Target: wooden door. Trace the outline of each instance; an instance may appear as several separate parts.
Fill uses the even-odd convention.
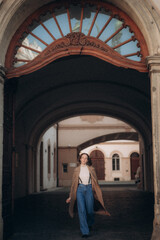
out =
[[[95,150],[91,152],[90,157],[92,161],[92,164],[95,169],[97,176],[98,180],[105,180],[105,175],[104,160],[104,156],[102,152],[98,150]]]
[[[134,180],[135,179],[135,175],[138,167],[139,165],[139,154],[135,152],[136,153],[132,153],[130,157],[131,167],[131,180]]]

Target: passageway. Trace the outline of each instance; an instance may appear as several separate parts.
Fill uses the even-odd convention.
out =
[[[63,239],[68,240],[74,239],[75,240],[81,239],[81,235],[79,229],[79,223],[77,213],[74,219],[70,219],[68,212],[68,205],[66,205],[65,200],[68,196],[69,188],[56,188],[49,191],[31,195],[27,197],[16,200],[15,204],[14,225],[14,235],[8,240],[59,240]],[[111,213],[111,217],[99,215],[95,214],[95,224],[90,239],[105,240],[103,239],[113,240],[148,240],[151,238],[153,217],[153,197],[152,193],[144,192],[139,190],[134,186],[115,186],[106,186],[102,187],[105,204],[107,208]]]

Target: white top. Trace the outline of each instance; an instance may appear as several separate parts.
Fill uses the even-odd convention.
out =
[[[79,183],[81,183],[85,185],[88,185],[89,183],[89,178],[90,176],[89,171],[87,165],[81,165],[80,168],[80,172],[79,176],[80,180],[79,178]]]

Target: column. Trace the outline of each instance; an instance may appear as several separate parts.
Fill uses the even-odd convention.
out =
[[[4,69],[0,64],[0,240],[4,239],[3,238],[3,227],[2,210],[2,183],[3,167],[3,111],[4,101],[3,97],[4,87],[4,81],[5,73]]]
[[[160,55],[156,55],[152,56],[149,56],[147,59],[150,75],[151,91],[151,102],[152,122],[152,131],[153,151],[153,162],[154,182],[154,194],[155,198],[154,209],[154,218],[153,227],[152,240],[159,240],[160,238]]]

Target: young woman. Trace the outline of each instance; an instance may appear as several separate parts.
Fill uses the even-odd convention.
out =
[[[67,198],[66,203],[70,203],[69,208],[69,213],[72,218],[74,215],[74,208],[75,200],[77,200],[77,205],[80,224],[80,228],[82,235],[83,239],[89,237],[90,230],[92,226],[94,223],[94,198],[99,201],[100,204],[103,209],[105,214],[110,216],[109,212],[105,209],[104,203],[101,190],[98,184],[98,182],[96,174],[94,169],[91,165],[91,161],[88,154],[84,153],[82,153],[79,158],[80,166],[76,167],[73,174],[71,187],[70,191],[69,198]]]

